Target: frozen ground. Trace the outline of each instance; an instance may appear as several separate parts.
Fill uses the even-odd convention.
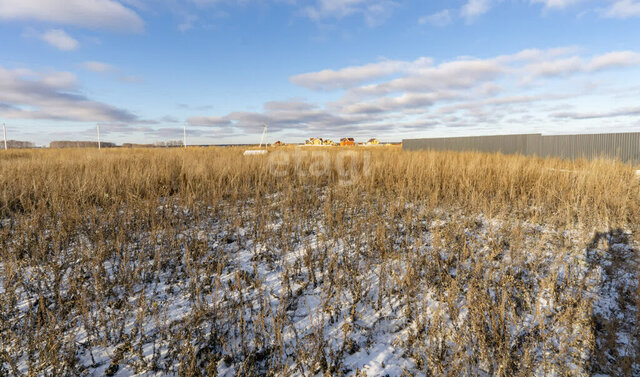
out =
[[[618,229],[587,236],[582,230],[557,230],[538,224],[518,224],[517,229],[501,220],[440,212],[419,215],[408,222],[388,223],[385,230],[374,224],[353,224],[350,230],[338,235],[323,219],[293,226],[278,215],[263,221],[259,228],[249,216],[240,224],[231,224],[219,218],[202,218],[173,207],[159,207],[184,221],[178,230],[154,230],[132,237],[115,252],[97,255],[95,238],[80,238],[59,261],[60,268],[0,265],[0,300],[4,330],[16,335],[1,345],[0,374],[26,374],[43,368],[37,364],[51,351],[70,359],[78,375],[114,376],[184,374],[187,369],[220,376],[277,374],[298,376],[345,375],[391,376],[412,375],[498,375],[528,368],[531,375],[640,375],[638,327],[638,258],[631,234]],[[67,348],[52,350],[28,343],[30,326],[48,316],[60,316],[55,333]],[[56,300],[84,300],[67,313]],[[56,366],[45,366],[43,370],[56,375]]]

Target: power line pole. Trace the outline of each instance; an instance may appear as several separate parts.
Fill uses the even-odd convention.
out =
[[[98,143],[98,148],[100,151],[101,147],[100,132],[99,124],[96,124],[97,133]]]
[[[8,149],[7,144],[6,127],[5,123],[3,123],[3,128],[4,144],[4,149],[6,150]]]
[[[265,138],[265,136],[267,132],[267,128],[268,128],[267,124],[264,124],[263,132],[262,135],[260,143],[259,148],[261,148]]]
[[[187,148],[185,147],[187,146],[186,139],[186,123],[184,123],[183,126],[183,147]]]

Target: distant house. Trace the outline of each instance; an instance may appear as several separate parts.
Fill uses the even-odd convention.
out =
[[[354,138],[342,138],[340,142],[340,146],[354,146],[355,144]]]
[[[323,143],[323,139],[321,138],[315,138],[313,137],[309,139],[304,143],[307,145],[322,145]]]
[[[329,139],[325,139],[323,143],[323,145],[333,146],[337,144],[336,143]]]

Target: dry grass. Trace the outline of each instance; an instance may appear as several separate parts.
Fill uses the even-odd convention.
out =
[[[632,375],[640,373],[640,341],[637,337],[640,312],[636,236],[640,222],[640,185],[631,166],[611,161],[569,161],[471,153],[409,152],[383,147],[367,149],[367,158],[358,153],[356,169],[345,177],[333,162],[327,174],[297,174],[315,170],[323,157],[341,160],[336,148],[321,157],[287,148],[292,164],[277,167],[282,176],[273,175],[273,157],[243,157],[240,148],[9,151],[0,155],[0,374],[55,375],[170,373],[185,375],[294,375],[375,373],[441,375]],[[373,356],[385,354],[381,364]]]

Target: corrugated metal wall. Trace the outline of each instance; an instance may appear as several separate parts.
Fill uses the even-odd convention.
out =
[[[608,134],[556,135],[527,134],[467,137],[403,139],[403,150],[423,150],[427,149],[440,150],[495,152],[501,152],[507,154],[515,154],[549,156],[565,158],[592,158],[601,157],[618,158],[626,162],[640,163],[640,133],[612,133]]]

